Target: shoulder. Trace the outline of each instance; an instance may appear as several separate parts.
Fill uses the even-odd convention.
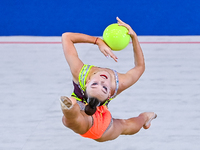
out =
[[[77,73],[76,81],[74,82],[79,83],[81,83],[79,84],[85,85],[85,82],[91,72],[91,70],[95,70],[92,68],[96,68],[92,65],[84,64],[79,70],[78,75]]]

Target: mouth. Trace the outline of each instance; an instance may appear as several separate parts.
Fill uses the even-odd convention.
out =
[[[103,77],[101,78],[107,79],[109,78],[105,75],[103,74],[99,76]]]

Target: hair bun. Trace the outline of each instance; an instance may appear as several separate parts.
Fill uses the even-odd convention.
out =
[[[87,99],[88,105],[86,105],[85,109],[85,113],[88,115],[93,115],[96,111],[96,107],[100,105],[100,103],[98,99],[96,98],[92,98],[94,97],[90,98]]]
[[[96,106],[95,108],[91,108],[90,105],[86,105],[85,110],[84,110],[86,114],[92,116],[96,111]]]

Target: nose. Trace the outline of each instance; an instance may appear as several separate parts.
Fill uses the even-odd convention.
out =
[[[100,83],[105,83],[104,79],[103,81],[102,79]]]
[[[106,81],[103,79],[101,79],[101,83],[104,83]]]

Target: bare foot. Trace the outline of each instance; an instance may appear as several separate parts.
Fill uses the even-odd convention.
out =
[[[147,121],[143,126],[144,129],[148,129],[151,125],[151,121],[157,117],[157,116],[158,115],[153,112],[147,112],[146,114],[148,118]]]
[[[68,109],[72,108],[73,104],[72,106],[72,101],[67,97],[65,96],[61,96],[60,101],[62,109]]]

